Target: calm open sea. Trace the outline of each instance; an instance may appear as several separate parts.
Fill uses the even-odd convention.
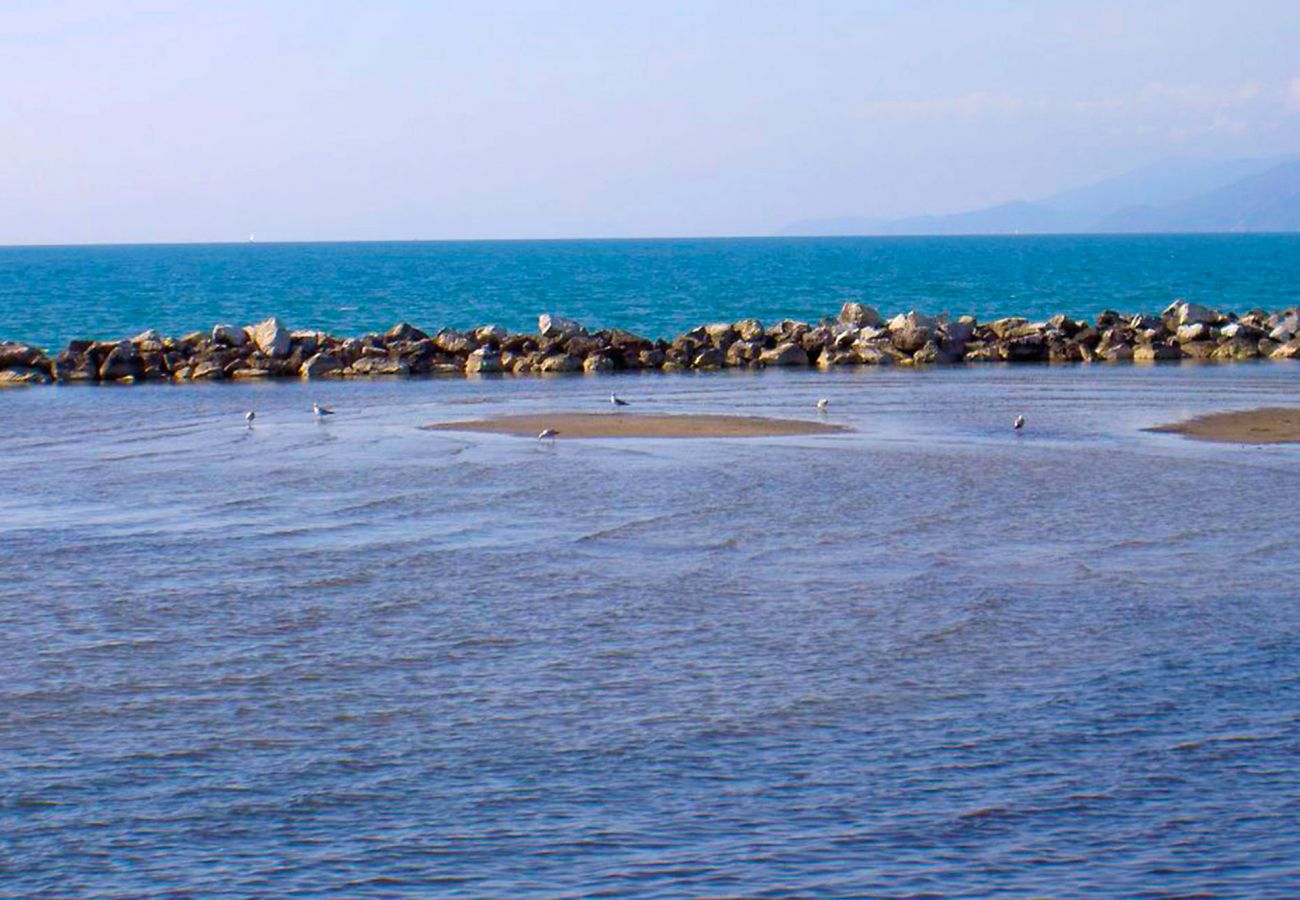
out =
[[[0,394],[0,896],[141,898],[1016,897],[1300,897],[1300,584],[1294,572],[1300,447],[1213,446],[1140,429],[1207,410],[1298,403],[1300,364],[1261,362],[1217,365],[971,367],[306,383],[41,387]],[[905,278],[878,254],[921,252],[908,242],[812,242],[592,244],[612,307],[578,306],[573,272],[549,291],[505,283],[479,308],[456,309],[436,280],[348,314],[329,305],[384,276],[354,258],[454,253],[440,245],[2,250],[8,297],[21,266],[35,266],[28,295],[61,298],[58,316],[38,302],[4,306],[5,332],[31,337],[197,325],[267,313],[352,333],[398,320],[523,323],[540,306],[656,332],[749,312],[827,310],[855,290],[891,309],[925,303],[884,299]],[[1117,268],[1131,273],[1159,258],[1186,279],[1174,288],[1112,277],[1109,300],[1076,287],[1105,284],[1105,253],[1081,239],[1061,239],[1056,284],[1037,267],[1005,260],[1003,290],[968,271],[973,310],[1048,283],[1041,305],[1155,307],[1173,292],[1275,307],[1288,300],[1297,243],[1281,239],[1226,240],[1174,238],[1165,257],[1137,239],[1117,239]],[[537,441],[419,430],[425,422],[544,410],[604,410],[612,387],[641,410],[813,417],[818,396],[852,433],[783,439]],[[796,294],[761,281],[751,308],[723,258],[781,250],[801,272],[820,254],[855,258]],[[670,247],[694,247],[730,294],[712,307],[684,286],[682,307],[662,308]],[[994,263],[993,243],[939,241],[917,284],[955,283],[964,252]],[[455,250],[474,257],[540,254],[551,266],[573,246],[529,244]],[[249,260],[317,258],[314,278],[280,282]],[[148,275],[207,256],[213,266],[189,288]],[[89,302],[104,280],[124,285],[116,302]],[[1262,259],[1230,279],[1225,253]],[[623,288],[652,268],[640,308]],[[313,421],[312,399],[335,405],[335,418]],[[81,279],[53,274],[79,258]]]
[[[1179,236],[1101,236],[874,238],[205,245],[0,248],[0,339],[26,340],[54,349],[73,337],[118,338],[152,327],[168,335],[209,328],[218,321],[245,324],[276,314],[292,327],[324,329],[347,335],[385,329],[404,319],[427,329],[498,324],[514,329],[533,329],[539,312],[560,312],[595,327],[623,327],[654,337],[667,337],[707,322],[756,316],[767,321],[788,317],[812,320],[834,313],[847,300],[864,300],[891,314],[911,308],[989,318],[1013,314],[1042,319],[1059,312],[1090,317],[1104,308],[1157,312],[1178,296],[1237,312],[1256,307],[1275,309],[1300,303],[1300,235],[1187,235]]]

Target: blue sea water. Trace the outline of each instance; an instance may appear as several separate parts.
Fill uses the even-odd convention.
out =
[[[427,329],[495,324],[531,330],[540,311],[565,313],[595,327],[620,327],[662,338],[711,321],[746,317],[815,319],[835,312],[845,300],[864,300],[889,313],[913,308],[988,318],[1014,314],[1043,319],[1058,312],[1089,318],[1104,308],[1155,312],[1179,296],[1228,310],[1275,309],[1300,303],[1300,235],[967,237],[196,245],[0,248],[0,337],[57,348],[73,337],[118,338],[152,327],[171,334],[209,328],[218,321],[244,324],[276,314],[292,327],[319,328],[347,335],[382,330],[404,319]]]
[[[307,897],[1293,898],[1300,895],[1300,595],[1294,571],[1300,447],[1211,445],[1142,429],[1199,413],[1300,401],[1300,363],[1185,364],[1141,366],[986,366],[299,383],[38,387],[0,393],[0,897],[206,898]],[[355,246],[327,248],[125,248],[4,251],[7,296],[15,296],[13,258],[100,258],[77,275],[30,277],[31,291],[69,305],[66,319],[5,304],[5,321],[111,334],[272,313],[352,333],[416,315],[399,302],[364,315],[311,304],[359,292],[330,282],[332,272],[382,285],[362,256],[394,252],[409,275],[414,249]],[[818,396],[847,433],[775,439],[556,441],[420,430],[422,424],[509,413],[607,409],[611,387],[641,411],[750,414],[815,419]],[[934,243],[931,262],[897,284],[966,280],[992,305],[1022,278],[1097,305],[1158,307],[1157,291],[1127,303],[1096,247],[1057,260],[1071,289],[1002,258],[1001,290],[953,260],[968,252],[994,266],[991,245]],[[734,283],[734,307],[691,299],[691,310],[620,307],[608,280],[590,315],[549,295],[501,282],[525,321],[539,305],[667,333],[685,322],[751,314],[719,253],[755,260],[763,247],[706,247],[713,283]],[[1183,284],[1216,284],[1245,306],[1287,303],[1295,243],[1243,240],[1254,261],[1233,278],[1217,238],[1177,256]],[[215,259],[173,307],[135,294],[174,291],[148,274]],[[279,281],[231,262],[248,249],[301,274],[303,254],[319,258],[316,279]],[[631,285],[649,263],[605,261],[603,278]],[[776,316],[797,269],[806,259],[763,288]],[[804,295],[820,311],[831,284],[847,284],[847,266]],[[505,320],[501,303],[459,313],[464,321]],[[93,301],[107,282],[127,284],[118,303]],[[1155,244],[1118,242],[1154,266]],[[431,311],[456,312],[442,291],[427,291]],[[794,246],[793,256],[831,252],[833,241]],[[333,404],[338,415],[315,422],[311,401]],[[1078,289],[1091,278],[1112,300]]]

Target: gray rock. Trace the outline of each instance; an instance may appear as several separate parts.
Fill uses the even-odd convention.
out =
[[[808,366],[810,361],[807,353],[798,343],[786,342],[760,354],[759,362],[766,366]]]
[[[1184,300],[1178,299],[1163,311],[1162,318],[1171,319],[1176,325],[1199,324],[1213,325],[1222,319],[1221,314],[1210,308]]]
[[[243,329],[227,324],[216,324],[212,330],[211,338],[214,343],[232,347],[243,347],[248,341],[248,335]]]
[[[1179,343],[1185,343],[1209,340],[1213,337],[1213,331],[1211,326],[1203,322],[1195,322],[1178,326],[1176,336]]]
[[[838,318],[839,322],[852,325],[859,328],[878,326],[881,321],[879,313],[875,308],[856,302],[850,302],[842,305]]]
[[[247,329],[248,336],[262,353],[271,358],[282,358],[288,356],[291,348],[292,339],[291,332],[275,317],[271,317]]]
[[[313,355],[303,362],[299,370],[301,378],[316,378],[339,372],[343,367],[341,361],[331,353],[324,352]]]
[[[569,337],[583,332],[582,326],[574,320],[564,317],[543,313],[538,320],[538,330],[540,335],[544,337]]]
[[[583,369],[584,362],[582,358],[568,354],[556,354],[544,358],[538,367],[539,372],[548,373],[578,372]]]
[[[498,373],[504,371],[504,365],[501,353],[490,348],[480,348],[470,353],[466,360],[464,371],[468,374],[481,374]]]
[[[735,323],[734,328],[740,340],[745,341],[761,341],[765,335],[765,330],[760,320],[753,318],[746,318]]]
[[[615,365],[612,359],[604,354],[596,353],[586,357],[583,363],[583,371],[588,374],[595,374],[611,372],[615,370]]]
[[[44,370],[25,366],[12,366],[0,370],[0,386],[4,386],[28,384],[40,384],[47,383],[52,379]]]

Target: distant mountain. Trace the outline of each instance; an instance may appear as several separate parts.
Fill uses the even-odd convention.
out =
[[[956,214],[908,217],[894,220],[855,218],[808,220],[785,227],[778,233],[786,235],[931,235],[984,234],[1123,233],[1165,231],[1300,231],[1300,156],[1279,159],[1247,159],[1207,162],[1171,159],[1119,176],[1032,202],[1017,201]]]
[[[894,235],[920,234],[949,235],[984,233],[1012,234],[1017,233],[1058,233],[1077,230],[1078,216],[1038,204],[1017,201],[970,212],[939,216],[922,216],[905,218],[885,223],[876,233]]]
[[[1114,232],[1156,231],[1177,232],[1231,232],[1300,231],[1300,162],[1290,162],[1163,208],[1140,206],[1120,210],[1100,220],[1094,230]]]

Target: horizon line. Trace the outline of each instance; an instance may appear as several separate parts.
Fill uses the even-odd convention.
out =
[[[0,243],[0,250],[150,247],[203,247],[383,244],[554,243],[716,241],[864,239],[891,240],[925,238],[963,238],[1125,237],[1260,236],[1300,236],[1300,230],[1237,230],[1215,229],[1207,230],[1110,232],[1098,231],[1035,231],[873,234],[869,233],[815,234],[690,235],[552,237],[442,238],[377,238],[238,240],[176,240]]]

